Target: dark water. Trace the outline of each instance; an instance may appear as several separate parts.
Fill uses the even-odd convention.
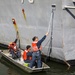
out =
[[[15,66],[11,63],[5,59],[4,58],[0,58],[0,75],[75,75],[75,66],[74,66],[69,69],[68,68],[66,65],[61,64],[54,62],[51,61],[47,63],[50,67],[51,67],[48,71],[39,73],[29,74],[25,72],[19,68]]]

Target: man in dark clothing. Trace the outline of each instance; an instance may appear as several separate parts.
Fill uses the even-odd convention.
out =
[[[43,37],[41,40],[38,40],[38,37],[34,36],[36,37],[33,37],[32,41],[33,39],[32,46],[33,51],[32,58],[30,65],[31,69],[33,67],[35,63],[34,64],[35,60],[37,62],[37,66],[38,68],[42,67],[41,56],[41,51],[40,50],[42,49],[41,45],[42,43],[45,39],[48,34],[48,31]]]

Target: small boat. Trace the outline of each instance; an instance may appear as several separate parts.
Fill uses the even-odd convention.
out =
[[[10,52],[9,54],[9,50],[4,50],[2,51],[1,49],[0,54],[1,55],[14,64],[23,70],[29,73],[39,72],[48,70],[50,67],[46,64],[43,62],[42,63],[42,67],[40,68],[34,68],[36,67],[31,68],[25,65],[25,63],[22,58],[22,57],[19,59],[14,59],[12,58]],[[21,52],[23,52],[22,50]]]

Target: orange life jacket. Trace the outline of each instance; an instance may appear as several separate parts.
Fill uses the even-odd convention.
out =
[[[9,49],[13,49],[15,52],[17,49],[16,43],[12,42],[13,43],[10,43],[8,47]]]
[[[38,50],[42,50],[42,46],[41,45],[39,49],[38,49],[37,44],[37,42],[32,42],[32,48],[34,52],[38,51]]]
[[[28,57],[27,54],[29,51],[27,50],[26,49],[23,53],[23,60],[28,60],[26,59],[31,60],[32,57]]]

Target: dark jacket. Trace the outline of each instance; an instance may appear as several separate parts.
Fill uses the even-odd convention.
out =
[[[45,34],[42,38],[43,39],[40,39],[37,43],[38,48],[40,48],[41,45],[44,40],[45,40],[46,36]]]

